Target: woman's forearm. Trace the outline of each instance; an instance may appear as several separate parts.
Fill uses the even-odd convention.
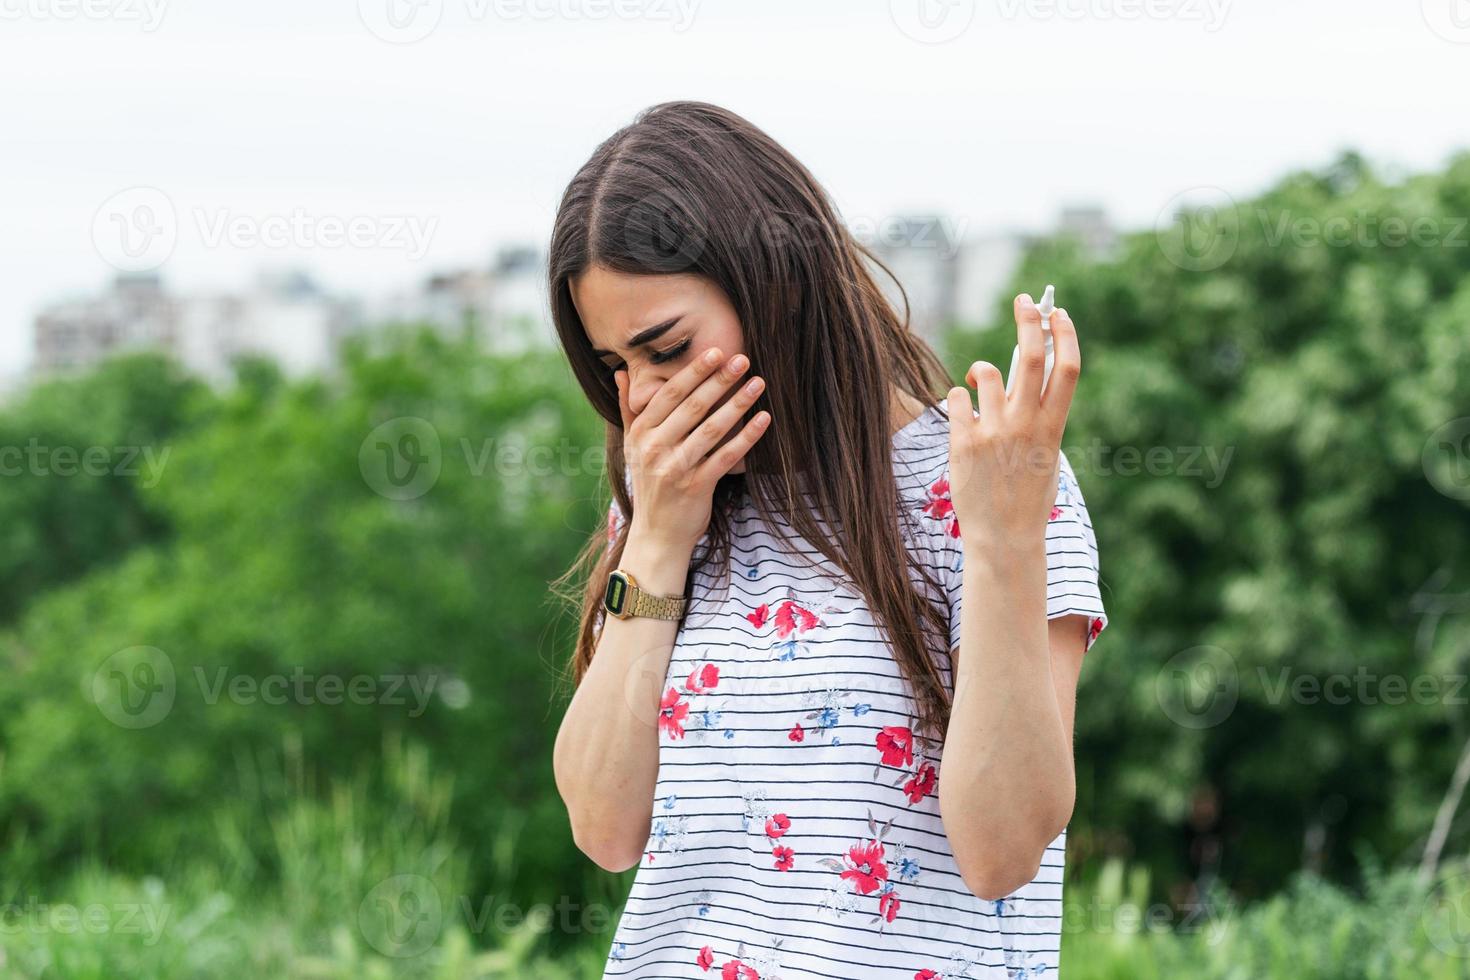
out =
[[[1044,535],[1024,542],[965,542],[961,635],[955,671],[955,693],[939,780],[940,807],[946,831],[967,884],[982,898],[1002,898],[1034,877],[1046,847],[1068,823],[1076,797],[1073,761],[1052,678],[1046,609],[1046,556]]]
[[[596,863],[609,870],[622,870],[637,864],[650,829],[658,764],[658,717],[663,684],[677,631],[677,622],[644,617],[620,618],[606,616],[595,654],[561,722],[554,745],[553,764],[557,788],[567,808],[576,845]],[[693,547],[663,545],[633,527],[620,562],[646,590],[658,595],[682,594]]]

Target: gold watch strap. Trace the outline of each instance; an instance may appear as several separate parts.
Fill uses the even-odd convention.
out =
[[[614,574],[626,581],[627,593],[623,605],[624,611],[620,618],[643,617],[677,621],[683,614],[688,599],[683,596],[664,596],[651,593],[641,587],[634,576],[626,570],[621,568],[614,570]],[[608,606],[605,598],[604,606]]]
[[[632,591],[631,616],[639,616],[667,620],[678,620],[682,614],[686,600],[683,596],[662,596],[651,594],[635,586]]]

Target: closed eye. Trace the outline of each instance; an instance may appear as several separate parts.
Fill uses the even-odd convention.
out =
[[[650,359],[653,363],[662,364],[676,359],[689,349],[691,342],[688,338],[680,343],[671,348],[666,351],[655,351],[650,355]]]

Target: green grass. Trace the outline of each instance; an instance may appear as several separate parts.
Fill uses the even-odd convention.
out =
[[[450,783],[428,771],[427,754],[389,742],[379,771],[320,793],[307,792],[301,779],[245,780],[248,789],[222,802],[200,846],[165,876],[128,876],[83,859],[63,878],[40,887],[18,885],[7,876],[0,904],[0,978],[87,980],[240,980],[244,978],[414,980],[590,980],[600,977],[613,923],[583,931],[568,954],[549,957],[554,922],[547,908],[508,920],[487,911],[515,904],[467,894],[473,860],[450,831]],[[1068,885],[1062,963],[1066,980],[1299,980],[1456,980],[1470,976],[1470,865],[1448,866],[1433,889],[1420,889],[1409,871],[1366,871],[1363,894],[1353,894],[1308,874],[1298,875],[1289,890],[1247,909],[1237,908],[1220,887],[1196,905],[1150,905],[1147,872],[1111,861],[1088,883]],[[495,879],[505,841],[485,849]]]

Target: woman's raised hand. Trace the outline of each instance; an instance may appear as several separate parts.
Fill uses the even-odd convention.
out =
[[[947,396],[950,425],[950,498],[965,546],[991,551],[1008,546],[1043,547],[1050,511],[1056,500],[1060,445],[1081,365],[1076,330],[1065,309],[1057,308],[1050,319],[1054,353],[1054,368],[1043,392],[1045,352],[1041,315],[1029,293],[1016,296],[1014,310],[1020,354],[1014,388],[1008,395],[999,368],[986,361],[975,361],[966,374],[966,382],[976,388],[979,415],[973,413],[968,389],[955,386]]]

